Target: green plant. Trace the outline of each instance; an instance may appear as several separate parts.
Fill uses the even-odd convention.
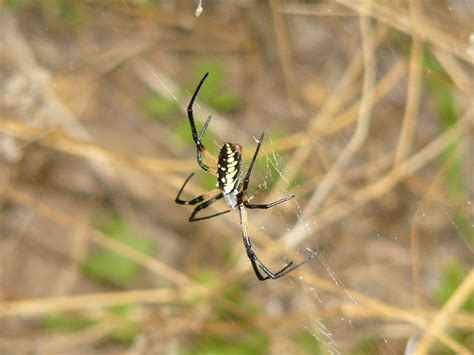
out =
[[[98,251],[90,253],[82,265],[82,269],[85,275],[91,278],[121,286],[125,286],[133,281],[137,277],[139,270],[139,266],[133,261],[113,251],[107,249],[103,249]],[[120,217],[113,217],[100,224],[99,228],[106,236],[126,245],[139,252],[148,255],[152,255],[155,249],[154,243],[149,240],[143,238],[127,227]]]
[[[426,73],[426,85],[434,100],[439,117],[440,130],[444,132],[456,124],[459,119],[456,108],[455,96],[440,66],[430,52],[425,51],[423,58],[423,63]],[[467,187],[464,178],[460,147],[458,141],[454,141],[443,151],[443,159],[447,167],[444,176],[448,194],[452,202],[457,205],[468,196]],[[462,208],[454,207],[453,220],[456,227],[460,234],[468,244],[472,245],[473,241],[471,225],[468,217]]]
[[[142,107],[143,111],[153,118],[159,120],[165,120],[178,114],[179,110],[178,109],[178,105],[176,101],[165,98],[159,95],[152,95],[142,103]]]
[[[224,80],[224,71],[222,65],[214,62],[215,63],[207,63],[200,65],[196,71],[198,80],[202,78],[205,73],[209,72],[209,76],[207,79],[200,92],[199,97],[210,106],[217,111],[225,113],[235,111],[239,106],[239,98],[225,89],[227,86]]]
[[[42,322],[45,327],[51,330],[55,331],[66,332],[70,332],[79,331],[87,328],[97,323],[95,321],[81,316],[58,312],[57,312],[47,314],[42,318]]]

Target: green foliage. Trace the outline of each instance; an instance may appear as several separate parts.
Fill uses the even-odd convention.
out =
[[[158,95],[153,95],[147,99],[142,103],[142,107],[144,111],[153,118],[159,120],[165,120],[178,114],[178,104],[173,100],[168,99]]]
[[[121,286],[125,286],[131,282],[137,277],[139,270],[139,266],[133,261],[113,251],[106,249],[91,253],[82,264],[82,269],[87,277]],[[128,229],[124,222],[119,218],[112,218],[104,223],[99,227],[105,235],[118,241],[141,253],[148,255],[153,254],[155,247],[151,241],[144,239],[134,232]]]
[[[205,267],[201,267],[193,276],[193,280],[197,282],[200,286],[201,285],[206,287],[204,288],[211,289],[216,286],[219,280],[219,274],[215,270]],[[207,299],[207,296],[196,295],[192,301],[195,303],[197,303]]]
[[[296,338],[295,342],[298,347],[307,354],[315,355],[319,355],[323,354],[319,341],[311,334],[310,333],[305,331],[304,333],[299,334]]]
[[[253,303],[247,299],[247,293],[245,289],[245,283],[242,281],[237,281],[226,284],[222,291],[222,297],[227,301],[226,304],[232,304],[236,306],[232,309],[219,303],[214,305],[214,311],[217,317],[227,321],[230,319],[240,322],[246,322],[251,320],[256,315],[260,313]],[[193,280],[207,288],[213,288],[219,281],[222,274],[210,269],[202,268],[193,275]],[[192,300],[193,304],[199,302],[204,299],[200,296]]]
[[[235,311],[226,307],[216,306],[216,313],[218,317],[224,320],[234,319],[236,321],[242,323],[250,322],[256,315],[260,314],[260,311],[252,301],[247,298],[247,293],[245,289],[245,285],[243,281],[237,281],[232,284],[229,284],[224,291],[224,299],[230,303],[235,305]]]
[[[141,330],[141,323],[133,319],[133,311],[134,313],[136,308],[134,305],[127,304],[123,305],[115,306],[108,309],[108,314],[103,317],[113,319],[114,327],[108,336],[109,339],[113,342],[123,344],[130,344]],[[98,320],[88,318],[75,314],[62,313],[58,312],[48,314],[43,317],[42,322],[45,327],[50,330],[60,332],[73,332],[80,331],[97,324]]]
[[[359,355],[367,355],[377,353],[377,351],[376,342],[374,338],[370,337],[366,337],[358,341],[358,343],[354,352],[354,354]]]
[[[87,328],[97,323],[93,320],[81,317],[77,315],[71,315],[66,313],[54,312],[45,315],[42,320],[43,325],[47,328],[54,331],[66,332],[70,332],[79,331]]]
[[[201,268],[193,275],[192,279],[199,284],[208,288],[212,288],[218,281],[218,277],[217,273],[210,269],[205,268]],[[191,298],[190,302],[194,308],[198,303],[206,300],[206,297],[202,295],[195,295]]]
[[[195,146],[188,121],[186,119],[185,123],[184,121],[176,124],[172,129],[172,133],[173,137],[181,143],[184,143],[186,146],[191,147]]]
[[[225,267],[231,267],[235,264],[235,260],[233,258],[235,250],[235,242],[229,238],[225,238],[222,242],[221,247],[221,252],[222,262]]]
[[[439,307],[442,307],[450,298],[455,292],[467,275],[467,274],[458,262],[453,262],[444,266],[443,268],[440,285],[433,293],[433,297],[437,302]],[[457,331],[450,335],[461,344],[468,342],[474,335],[474,331]],[[461,309],[465,312],[470,313],[474,313],[474,291],[470,295],[466,300]],[[439,344],[439,353],[453,353],[446,346]]]
[[[440,129],[444,132],[454,125],[458,120],[458,116],[456,112],[455,98],[450,86],[443,79],[443,74],[439,65],[434,58],[429,52],[425,52],[423,60],[425,68],[428,74],[426,83],[429,90],[433,96],[440,119]],[[458,143],[454,142],[445,149],[444,154],[445,159],[453,159],[446,174],[446,179],[449,191],[455,199],[465,196],[465,188],[462,179],[462,167],[457,153],[458,149]]]
[[[253,354],[265,354],[269,353],[269,344],[267,336],[262,332],[255,330],[249,332],[243,337],[236,335],[231,338],[217,337],[219,336],[210,337],[206,337],[204,341],[192,350],[186,350],[181,354],[207,355],[211,354],[215,355],[222,354],[244,355]]]
[[[440,119],[440,128],[443,133],[457,123],[458,117],[454,94],[444,75],[440,66],[435,59],[429,52],[425,51],[423,58],[423,63],[427,76],[426,83],[429,91],[433,96]],[[457,204],[468,196],[465,180],[463,178],[463,169],[460,151],[459,142],[454,141],[443,151],[443,158],[447,165],[447,168],[444,176],[448,192],[452,200]],[[461,208],[455,208],[453,218],[455,226],[467,243],[472,245],[473,241],[472,233],[472,229],[469,218]]]
[[[6,7],[12,9],[12,10],[21,9],[28,7],[39,11],[42,18],[49,26],[65,23],[70,27],[74,29],[81,25],[84,21],[85,17],[81,8],[82,4],[74,0],[45,0],[41,1],[29,0],[6,0],[5,3]]]
[[[259,313],[257,309],[246,300],[245,283],[240,281],[226,285],[223,291],[223,296],[226,301],[235,305],[235,311],[226,306],[222,306],[221,303],[214,303],[214,311],[218,318],[228,321],[231,319],[244,327],[248,326],[244,335],[240,334],[230,337],[212,334],[207,335],[197,342],[194,346],[186,348],[178,353],[183,354],[263,354],[268,353],[268,340],[266,335],[253,327],[251,321],[252,318]],[[204,286],[211,289],[218,284],[220,274],[213,270],[207,269],[201,269],[194,275],[193,280]],[[191,301],[192,307],[196,307],[196,303],[203,301],[203,297],[197,297]]]
[[[115,327],[108,337],[112,341],[116,343],[125,344],[131,344],[141,329],[141,323],[133,319],[133,314],[136,310],[136,306],[131,304],[124,304],[112,307],[109,310],[111,314],[115,320]]]
[[[47,17],[53,16],[57,18],[65,20],[70,27],[75,28],[80,25],[84,22],[84,16],[79,6],[75,0],[47,0],[45,5],[43,7],[44,12],[45,12]]]
[[[211,287],[217,283],[218,281],[218,274],[213,270],[205,268],[201,268],[193,277],[193,280],[199,284],[203,286]]]
[[[200,181],[202,186],[207,190],[211,190],[216,188],[216,182],[217,184],[216,176],[209,174],[205,173],[207,174],[201,174],[200,177]]]
[[[7,8],[14,9],[24,7],[30,5],[32,2],[32,0],[7,0],[5,1],[5,5]]]
[[[200,99],[202,100],[215,110],[225,113],[235,111],[239,106],[239,98],[233,94],[226,91],[225,89],[226,85],[224,79],[224,71],[222,65],[218,63],[204,63],[197,70],[197,76],[199,81],[208,71],[209,75],[199,94]]]
[[[437,302],[440,307],[451,297],[462,282],[466,276],[466,272],[464,272],[460,264],[456,262],[452,262],[444,266],[441,279],[440,285],[438,289],[434,292],[434,298]],[[474,312],[474,297],[469,297],[463,305],[462,309],[467,312]]]
[[[260,185],[266,190],[271,190],[281,177],[280,175],[281,171],[286,165],[288,154],[284,153],[271,153],[271,146],[267,147],[268,157],[264,153],[263,146],[261,149],[258,157],[255,163],[254,169],[252,175],[251,184],[249,188],[250,191]],[[290,184],[294,183],[293,180]],[[250,161],[247,163],[250,164]]]
[[[116,326],[112,332],[107,336],[112,342],[122,344],[131,344],[142,328],[134,322],[128,321],[129,322],[120,322],[116,324]]]
[[[191,133],[191,129],[188,120],[186,120],[178,123],[173,127],[172,132],[173,136],[177,138],[178,141],[183,143],[189,147],[196,147]],[[203,143],[208,151],[213,155],[217,156],[219,149],[214,143],[216,139],[208,128],[203,138]],[[203,125],[198,121],[195,122],[198,134],[201,132]]]

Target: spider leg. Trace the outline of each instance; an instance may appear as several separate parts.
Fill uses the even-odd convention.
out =
[[[219,189],[215,189],[204,194],[198,196],[190,200],[182,200],[180,197],[185,187],[189,181],[194,175],[192,172],[185,181],[179,191],[175,200],[176,203],[184,205],[194,205],[200,202],[205,201],[205,202],[195,208],[190,216],[189,221],[192,222],[207,219],[221,215],[230,211],[228,210],[221,212],[208,216],[197,218],[194,216],[201,210],[206,208],[210,205],[223,197],[222,193]]]
[[[217,165],[217,160],[203,145],[203,148],[201,152],[206,158],[214,163],[214,165]],[[199,135],[199,142],[202,142],[203,137],[212,118],[212,116],[209,116],[206,121]],[[208,172],[214,175],[217,173],[216,169],[208,166]],[[202,157],[201,155],[201,159],[202,161]]]
[[[208,73],[206,73],[198,85],[191,99],[187,109],[187,113],[191,128],[193,139],[195,141],[197,152],[197,159],[198,163],[203,170],[208,172],[215,173],[215,169],[211,168],[203,162],[202,155],[204,154],[208,157],[212,156],[206,149],[202,143],[202,139],[207,128],[212,118],[209,116],[204,125],[202,130],[199,136],[196,129],[195,122],[193,112],[193,105],[196,98],[204,82],[208,75]],[[210,159],[215,160],[213,157]]]
[[[254,270],[259,280],[264,281],[270,278],[272,279],[276,279],[286,274],[294,269],[286,270],[294,263],[292,262],[288,263],[288,264],[276,273],[274,273],[265,266],[258,258],[251,248],[252,247],[246,248],[247,254],[250,260]],[[260,273],[259,267],[264,273],[268,276],[262,276],[261,271]]]
[[[176,203],[184,205],[189,205],[187,204],[193,205],[201,201],[203,201],[206,194],[201,195],[191,200],[182,200],[180,197],[185,187],[188,183],[190,179],[194,176],[194,173],[191,173],[186,180],[185,180],[176,197],[175,200]],[[215,190],[211,191],[215,193]]]
[[[244,245],[246,249],[247,255],[250,260],[254,271],[257,277],[260,281],[264,281],[270,278],[273,279],[277,279],[293,271],[308,262],[316,256],[320,254],[318,250],[312,254],[307,258],[298,264],[294,265],[293,266],[293,262],[290,262],[285,266],[277,272],[273,272],[261,262],[255,253],[252,248],[251,243],[250,237],[248,231],[248,223],[246,211],[244,207],[240,206],[240,211],[242,230],[242,234]],[[266,276],[261,273],[263,272]]]
[[[243,195],[247,191],[250,179],[251,173],[253,169],[254,164],[257,157],[264,138],[265,132],[262,132],[255,151],[253,157],[246,175],[243,182],[242,189]],[[268,204],[251,204],[244,200],[244,206],[250,209],[267,209],[279,204],[283,203],[295,197],[295,195],[291,195],[286,197]]]
[[[209,116],[206,121],[202,129],[200,135],[199,133],[198,141],[202,142],[203,137],[205,133],[212,118],[212,116]]]
[[[320,255],[320,251],[316,251],[307,258],[298,264],[294,265],[293,266],[293,262],[290,262],[277,272],[273,272],[260,261],[255,253],[252,249],[250,243],[246,243],[244,238],[244,243],[246,248],[247,254],[250,260],[254,270],[258,278],[262,281],[266,280],[270,278],[273,279],[277,279],[293,271],[308,262],[316,256]],[[267,276],[263,277],[259,271],[258,266]],[[247,240],[250,242],[250,239]]]
[[[246,201],[245,200],[244,205],[246,208],[253,209],[267,209],[290,200],[295,197],[295,195],[291,195],[286,197],[268,204],[251,204]]]
[[[254,164],[259,152],[261,145],[263,142],[263,140],[265,132],[262,132],[261,136],[258,143],[248,170],[243,182],[242,191],[242,192],[246,192],[248,188],[251,172],[252,172]]]
[[[278,272],[274,273],[267,268],[258,258],[254,252],[253,256],[255,259],[255,261],[262,269],[268,276],[269,278],[273,279],[277,279],[293,271],[308,262],[316,256],[320,255],[319,251],[316,251],[307,258],[298,264],[294,265],[293,266],[293,262],[290,262],[284,267],[280,270]],[[291,268],[289,267],[292,266]]]
[[[246,247],[247,254],[251,262],[251,264],[255,273],[257,277],[260,281],[264,281],[270,278],[270,276],[263,276],[260,271],[257,264],[256,260],[254,257],[255,255],[251,248],[248,248]]]
[[[195,217],[198,212],[208,207],[215,202],[222,198],[223,196],[222,192],[219,191],[221,190],[216,190],[220,192],[214,197],[197,206],[196,207],[189,218],[189,222],[193,222],[212,218],[229,212],[232,210],[228,210],[220,212],[210,215],[202,217],[197,218]]]
[[[204,194],[198,196],[190,200],[182,200],[180,197],[185,187],[189,181],[194,175],[194,173],[191,173],[185,181],[179,191],[175,199],[175,202],[182,205],[194,205],[205,200],[211,199],[218,195],[220,193],[220,189],[215,189]]]

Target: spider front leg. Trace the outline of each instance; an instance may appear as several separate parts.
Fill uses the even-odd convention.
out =
[[[215,174],[216,170],[210,167],[203,162],[203,153],[209,159],[216,163],[218,162],[215,159],[207,150],[202,143],[202,139],[207,128],[211,120],[211,116],[209,116],[204,125],[202,130],[200,134],[198,135],[195,124],[193,113],[193,105],[196,98],[204,82],[208,75],[208,73],[206,73],[198,85],[191,99],[187,109],[188,118],[190,123],[193,139],[195,143],[197,151],[197,159],[198,163],[203,170],[210,173]]]

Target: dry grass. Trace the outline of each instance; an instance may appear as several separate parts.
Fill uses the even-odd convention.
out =
[[[472,44],[469,40],[473,8],[467,1],[429,2],[420,0],[387,2],[353,1],[292,2],[258,1],[201,2],[205,11],[196,19],[192,1],[178,1],[160,5],[126,1],[36,3],[8,1],[2,5],[0,53],[0,268],[0,354],[39,353],[269,353],[281,354],[380,353],[473,353],[474,343],[472,247],[473,193],[472,165],[474,109]],[[202,72],[201,66],[211,68],[210,78],[223,77],[209,83],[211,95],[201,94],[195,110],[201,124],[212,114],[207,144],[214,152],[223,141],[238,141],[245,147],[244,158],[251,158],[256,138],[263,129],[268,134],[251,188],[259,187],[254,201],[270,201],[294,192],[298,199],[267,211],[250,211],[250,232],[260,258],[276,270],[283,260],[300,260],[312,249],[321,248],[322,256],[278,281],[257,282],[245,253],[236,212],[192,225],[186,221],[190,210],[174,203],[175,195],[188,173],[198,170],[184,109]],[[211,181],[198,176],[189,188],[189,196],[201,193]],[[218,204],[210,213],[222,210]]]

